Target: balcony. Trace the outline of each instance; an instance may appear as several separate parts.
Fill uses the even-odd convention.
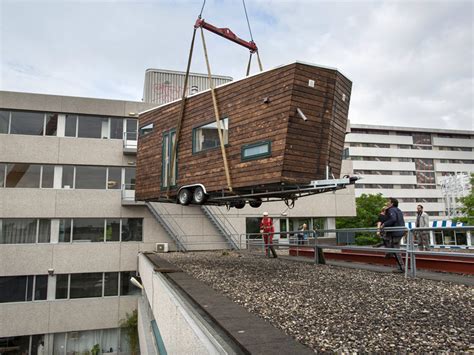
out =
[[[122,206],[141,205],[145,205],[145,201],[135,201],[135,184],[124,184],[122,185],[121,196],[121,202]]]
[[[126,155],[136,155],[137,151],[138,132],[124,132],[123,143],[123,153]]]

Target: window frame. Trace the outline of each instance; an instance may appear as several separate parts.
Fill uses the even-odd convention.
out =
[[[143,125],[145,126],[138,127],[138,136],[139,138],[143,138],[150,135],[154,130],[154,123],[152,122],[150,123]],[[144,131],[145,130],[147,131]]]
[[[264,158],[271,157],[272,153],[271,142],[270,140],[265,140],[267,141],[262,141],[254,143],[243,145],[241,148],[241,161],[247,161],[258,160]],[[265,153],[261,153],[250,156],[245,156],[245,150],[253,148],[259,147],[262,146],[267,146],[269,150]]]
[[[168,181],[164,185],[165,175],[166,172],[166,180],[167,178],[168,169],[169,169],[171,165],[172,152],[173,142],[173,134],[176,142],[176,129],[175,128],[162,132],[162,146],[161,173],[160,186],[161,190],[168,188],[169,185],[170,189],[177,187],[178,173],[178,162],[179,150],[177,146],[176,151],[176,155],[174,171],[175,171],[174,182],[172,174],[170,174],[170,180],[175,183],[171,185]],[[167,157],[165,157],[165,138],[167,141],[167,151],[169,154],[169,158],[170,160],[168,164],[165,161]]]

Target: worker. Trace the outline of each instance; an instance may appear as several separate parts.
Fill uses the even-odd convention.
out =
[[[273,219],[268,216],[268,212],[264,212],[263,217],[260,223],[260,232],[262,235],[264,243],[265,249],[265,253],[266,257],[271,257],[269,252],[270,250],[274,258],[278,258],[275,250],[273,246],[273,236],[274,232]]]

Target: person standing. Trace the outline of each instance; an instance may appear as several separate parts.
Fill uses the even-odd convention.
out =
[[[425,212],[424,212],[422,204],[417,206],[417,210],[416,227],[419,228],[429,228],[429,215]],[[429,231],[417,231],[416,233],[418,246],[420,250],[424,250],[428,251],[429,249]]]
[[[301,245],[305,244],[308,239],[308,227],[306,223],[302,223],[304,224],[300,227],[298,235],[298,244]]]
[[[273,246],[273,238],[274,232],[273,219],[268,216],[268,212],[264,212],[263,217],[260,223],[260,232],[262,235],[265,247],[265,253],[266,257],[270,257],[270,255],[269,250],[272,253],[274,258],[278,258],[275,250]]]
[[[394,198],[389,198],[387,206],[388,208],[386,212],[387,216],[386,220],[381,226],[381,228],[392,227],[399,227],[400,230],[395,231],[385,230],[385,236],[388,249],[389,248],[400,248],[401,239],[404,237],[405,231],[400,229],[405,227],[404,217],[402,211],[398,207],[398,200]],[[401,257],[399,253],[394,253],[397,265],[400,272],[404,272],[403,262]]]

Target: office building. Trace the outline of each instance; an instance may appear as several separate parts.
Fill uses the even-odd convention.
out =
[[[422,128],[381,126],[373,125],[351,124],[351,131],[346,137],[344,158],[351,160],[353,164],[353,172],[363,177],[356,185],[356,198],[362,194],[373,194],[380,193],[387,197],[394,197],[398,199],[407,220],[414,220],[416,215],[416,207],[419,203],[424,206],[424,210],[430,215],[432,220],[437,219],[441,220],[452,215],[449,213],[450,205],[445,205],[442,186],[445,178],[454,175],[460,174],[467,175],[474,172],[474,131],[468,130],[428,129]],[[468,189],[464,188],[463,193],[467,193]]]

